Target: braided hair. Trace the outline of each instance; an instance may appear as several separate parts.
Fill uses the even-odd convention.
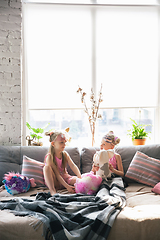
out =
[[[115,145],[119,144],[120,140],[120,138],[116,136],[115,135],[113,131],[109,131],[106,135],[103,136],[103,138],[106,142],[110,142],[111,144],[115,146]]]

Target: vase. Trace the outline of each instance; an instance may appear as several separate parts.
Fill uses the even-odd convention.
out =
[[[91,133],[92,141],[92,148],[95,144],[96,133],[97,127],[97,123],[95,122],[93,122],[92,127]]]
[[[92,148],[94,146],[95,142],[95,132],[92,132]]]
[[[133,145],[145,145],[146,139],[134,139],[133,141]]]

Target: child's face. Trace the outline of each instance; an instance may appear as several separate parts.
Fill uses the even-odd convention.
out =
[[[114,147],[114,145],[108,142],[107,142],[103,139],[102,139],[100,147],[101,151],[102,149],[107,150],[115,148]]]
[[[61,151],[63,151],[66,145],[66,141],[67,143],[65,136],[62,134],[58,135],[58,136],[54,142],[52,142],[52,144],[56,150]]]
[[[63,151],[66,145],[66,140],[58,141],[57,139],[53,144],[54,148],[59,151]]]

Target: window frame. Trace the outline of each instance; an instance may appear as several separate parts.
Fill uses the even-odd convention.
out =
[[[28,87],[26,79],[26,74],[27,74],[26,70],[27,64],[25,61],[24,50],[24,43],[25,45],[24,36],[24,25],[23,16],[22,19],[22,38],[23,42],[22,51],[22,123],[22,130],[21,128],[22,134],[22,145],[26,145],[26,133],[27,135],[26,122],[28,121],[29,117],[29,111],[32,110],[28,108]],[[159,66],[158,73],[158,80],[157,93],[158,91],[157,98],[157,105],[152,107],[156,108],[155,109],[155,120],[154,124],[155,134],[155,143],[160,143],[160,68]],[[158,7],[158,17],[159,27],[160,25],[160,7],[159,9],[160,4],[156,0],[153,2],[152,0],[146,1],[148,2],[142,0],[134,4],[135,1],[131,0],[127,5],[125,2],[125,0],[120,3],[118,3],[118,5],[116,0],[111,4],[109,0],[108,1],[106,0],[105,4],[104,5],[107,6],[113,5],[116,6],[147,6],[154,6]],[[39,1],[35,0],[29,1],[31,0],[22,0],[22,17],[24,13],[23,6],[23,4],[32,3],[40,3],[44,2],[43,0],[39,0]],[[95,92],[96,92],[96,81],[94,75],[95,77],[95,69],[93,66],[92,71],[92,86]],[[101,1],[91,0],[90,4],[96,5],[98,4],[102,5],[104,4],[97,3]],[[158,67],[160,64],[160,44],[159,42],[158,63]],[[117,107],[113,109],[126,109],[129,107],[120,107],[122,108]],[[49,0],[48,3],[53,2],[51,3],[56,4],[54,0]],[[93,39],[92,46],[94,49],[95,45],[94,38]],[[84,110],[83,105],[82,108],[70,108],[73,109],[77,109]],[[57,110],[57,108],[49,108],[48,110]],[[58,110],[68,110],[65,108],[61,108]],[[93,26],[93,35],[95,32],[95,30]],[[142,108],[146,108],[146,106],[139,106]],[[99,107],[102,109],[112,109],[110,108],[103,108]],[[159,30],[159,40],[160,38],[160,28]],[[92,63],[94,67],[95,61],[92,62]],[[34,110],[40,110],[38,109],[31,109]],[[136,110],[139,107],[135,107]]]

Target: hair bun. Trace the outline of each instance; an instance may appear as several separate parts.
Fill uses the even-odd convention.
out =
[[[47,136],[50,136],[50,132],[45,132],[46,137]]]
[[[108,135],[114,135],[114,132],[113,131],[109,131]]]

